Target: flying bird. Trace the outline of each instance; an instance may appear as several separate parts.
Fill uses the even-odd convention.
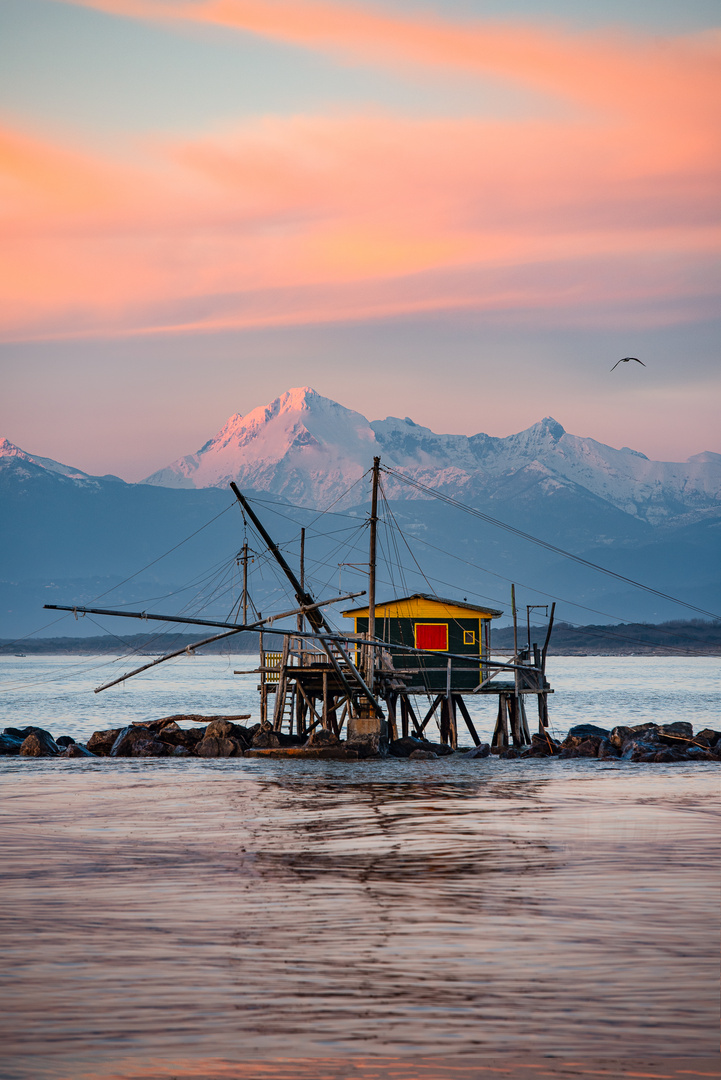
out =
[[[628,356],[623,358],[616,362],[610,370],[613,371],[618,364],[626,362],[633,361],[637,362],[643,366],[646,366],[644,362],[635,357]]]

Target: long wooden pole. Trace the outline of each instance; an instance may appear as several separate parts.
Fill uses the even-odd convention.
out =
[[[305,561],[305,528],[301,527],[300,548],[300,582],[301,588],[304,588],[305,575],[304,571]],[[304,628],[304,617],[302,613],[298,615],[297,627],[298,631],[302,632]]]
[[[247,623],[248,589],[248,545],[246,540],[243,545],[242,553],[243,575],[243,591],[242,596],[243,624]]]
[[[369,580],[368,637],[372,641],[375,637],[376,572],[377,536],[377,525],[378,517],[377,512],[379,479],[380,455],[373,458],[369,551]],[[368,683],[372,688],[375,665],[375,652],[371,649],[366,649],[367,661],[366,670]]]

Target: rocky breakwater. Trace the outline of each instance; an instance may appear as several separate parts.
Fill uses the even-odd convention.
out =
[[[647,723],[634,726],[617,726],[610,730],[592,724],[583,724],[572,727],[563,741],[559,741],[546,734],[533,734],[531,745],[523,748],[493,749],[502,758],[556,757],[560,759],[579,758],[616,759],[649,764],[688,761],[715,763],[721,762],[721,732],[708,728],[695,734],[689,722],[675,722],[668,724]]]
[[[307,738],[275,731],[268,722],[244,726],[250,715],[208,716],[182,714],[94,732],[85,745],[64,734],[56,739],[48,731],[36,726],[6,728],[0,737],[0,755],[53,758],[214,758],[269,757],[353,760],[388,755],[413,761],[430,760],[455,754],[449,746],[410,736],[393,740],[379,753],[366,742],[343,742],[332,731],[318,728]],[[492,754],[504,759],[553,758],[590,758],[648,763],[690,762],[715,763],[721,762],[721,732],[707,728],[695,734],[689,722],[660,725],[649,723],[633,726],[617,726],[610,730],[586,723],[572,728],[562,742],[545,733],[533,735],[531,745],[521,748],[491,748],[487,743],[455,753],[466,758],[488,758]]]

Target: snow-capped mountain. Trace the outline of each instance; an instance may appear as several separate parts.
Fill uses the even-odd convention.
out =
[[[123,483],[118,477],[110,475],[99,477],[92,476],[74,467],[60,463],[52,459],[30,454],[11,442],[6,438],[0,438],[0,473],[5,474],[11,471],[15,480],[29,479],[48,474],[83,484],[96,484],[99,480]]]
[[[577,487],[627,513],[654,523],[698,519],[721,508],[721,455],[704,452],[683,463],[654,462],[632,448],[615,449],[591,439],[568,434],[558,422],[548,417],[520,433],[502,438],[479,434],[471,436],[438,434],[410,420],[391,417],[374,422],[304,386],[290,390],[265,407],[231,417],[221,431],[197,452],[180,459],[148,477],[144,483],[161,486],[194,488],[225,487],[232,478],[242,488],[272,492],[288,500],[322,508],[342,496],[368,470],[374,455],[380,455],[383,463],[435,489],[466,498],[497,499],[501,488],[522,472],[527,483],[548,492]],[[420,498],[420,493],[386,476],[384,486],[389,497]]]

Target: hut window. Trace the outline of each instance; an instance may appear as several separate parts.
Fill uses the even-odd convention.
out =
[[[463,630],[463,641],[464,645],[476,645],[476,636],[475,631],[471,630]]]
[[[436,624],[428,623],[415,623],[415,642],[416,648],[437,651],[448,651],[448,627],[446,623],[440,623]]]

